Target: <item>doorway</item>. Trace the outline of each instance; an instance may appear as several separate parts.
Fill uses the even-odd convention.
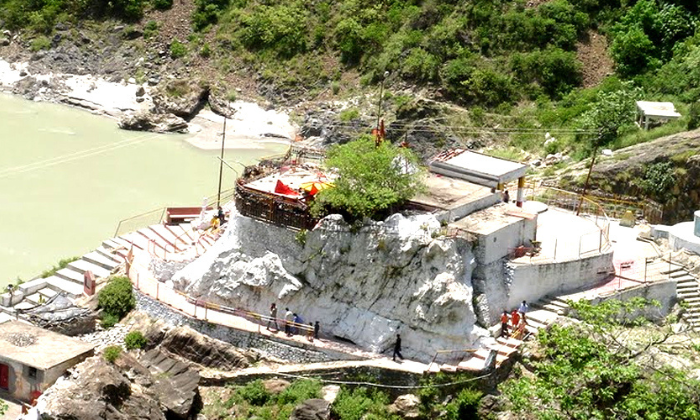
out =
[[[9,369],[8,365],[7,365],[0,363],[0,389],[8,390],[9,388]]]

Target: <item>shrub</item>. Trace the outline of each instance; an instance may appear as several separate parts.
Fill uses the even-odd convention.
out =
[[[277,396],[277,405],[286,404],[291,404],[295,405],[306,400],[320,397],[321,383],[315,380],[298,380],[294,382]]]
[[[144,348],[147,344],[147,340],[140,331],[130,331],[125,337],[125,345],[127,350],[140,349]]]
[[[473,418],[478,418],[478,405],[483,395],[480,391],[467,388],[461,391],[454,400],[451,401],[445,408],[447,415],[445,418],[449,420],[457,420]]]
[[[110,363],[114,363],[119,356],[120,356],[122,351],[121,347],[113,345],[114,346],[109,346],[104,349],[104,351],[103,355],[106,361]]]
[[[211,49],[209,44],[205,42],[199,52],[200,56],[204,58],[207,58],[211,56]]]
[[[687,130],[693,130],[700,127],[700,103],[695,101],[689,108],[689,117],[687,125]]]
[[[103,313],[101,321],[101,325],[104,329],[108,329],[113,327],[115,324],[119,322],[119,318],[115,315],[107,313]]]
[[[38,36],[31,42],[30,49],[35,52],[40,50],[49,49],[51,46],[51,41],[45,36]]]
[[[342,388],[335,401],[332,407],[333,414],[340,420],[359,420],[365,418],[388,418],[386,406],[389,402],[386,394],[375,391],[371,391],[365,388],[356,388],[350,391],[346,388]]]
[[[41,273],[41,278],[47,278],[53,275],[58,271],[67,267],[68,264],[79,259],[79,257],[70,257],[72,258],[63,259],[59,260],[58,264],[50,269],[46,270]]]
[[[270,49],[285,57],[291,57],[306,50],[307,43],[306,10],[296,5],[286,6],[267,6],[263,5],[258,7],[249,15],[245,16],[242,20],[241,40],[248,49]]]
[[[153,6],[155,9],[162,10],[166,10],[171,8],[173,3],[173,0],[153,0]]]
[[[356,108],[347,108],[340,112],[339,117],[339,119],[343,122],[347,122],[358,119],[360,116],[359,110]]]
[[[244,400],[255,406],[263,406],[269,400],[271,396],[265,388],[261,380],[255,380],[236,390],[236,393]]]
[[[173,59],[176,59],[184,57],[187,53],[187,47],[182,43],[177,40],[175,40],[171,43],[170,48],[170,54]]]
[[[134,297],[130,280],[126,277],[114,277],[100,292],[98,298],[98,306],[103,309],[105,313],[113,315],[120,319],[135,307],[136,301]]]

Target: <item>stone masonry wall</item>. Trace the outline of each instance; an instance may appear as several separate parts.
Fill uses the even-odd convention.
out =
[[[181,313],[166,305],[140,293],[135,291],[137,299],[137,310],[145,312],[174,326],[187,325],[202,334],[231,344],[236,347],[244,349],[253,348],[270,356],[296,363],[312,363],[339,360],[358,360],[358,357],[344,353],[320,348],[310,345],[306,346],[301,343],[292,343],[282,340],[277,340],[265,337],[254,332],[248,332],[210,323],[204,320],[195,319]]]

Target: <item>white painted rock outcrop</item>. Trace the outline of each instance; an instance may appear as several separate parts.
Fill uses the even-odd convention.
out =
[[[217,302],[267,314],[270,303],[277,302],[282,318],[285,306],[297,313],[307,322],[319,320],[324,334],[343,338],[378,352],[391,351],[397,330],[402,334],[404,356],[430,361],[437,349],[465,348],[476,344],[487,332],[476,326],[476,318],[473,310],[471,277],[473,258],[470,245],[466,241],[432,234],[441,230],[440,224],[432,215],[409,216],[393,215],[383,222],[371,222],[354,234],[340,216],[328,216],[302,242],[293,232],[235,214],[223,237],[205,254],[174,275],[173,280],[176,287]]]

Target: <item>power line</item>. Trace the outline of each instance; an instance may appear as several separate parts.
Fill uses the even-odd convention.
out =
[[[421,385],[417,385],[413,386],[409,385],[390,385],[367,382],[345,381],[336,380],[320,379],[314,377],[275,372],[269,372],[272,374],[297,379],[317,380],[320,382],[325,383],[345,385],[364,386],[368,386],[380,388],[397,389],[413,389],[438,388],[452,386],[472,382],[486,378],[492,375],[493,372],[480,376],[464,380],[441,384]]]
[[[0,179],[33,171],[80,159],[115,150],[124,147],[136,144],[141,143],[157,136],[157,134],[149,133],[131,139],[123,140],[118,142],[79,151],[60,156],[55,157],[32,163],[0,170]]]

